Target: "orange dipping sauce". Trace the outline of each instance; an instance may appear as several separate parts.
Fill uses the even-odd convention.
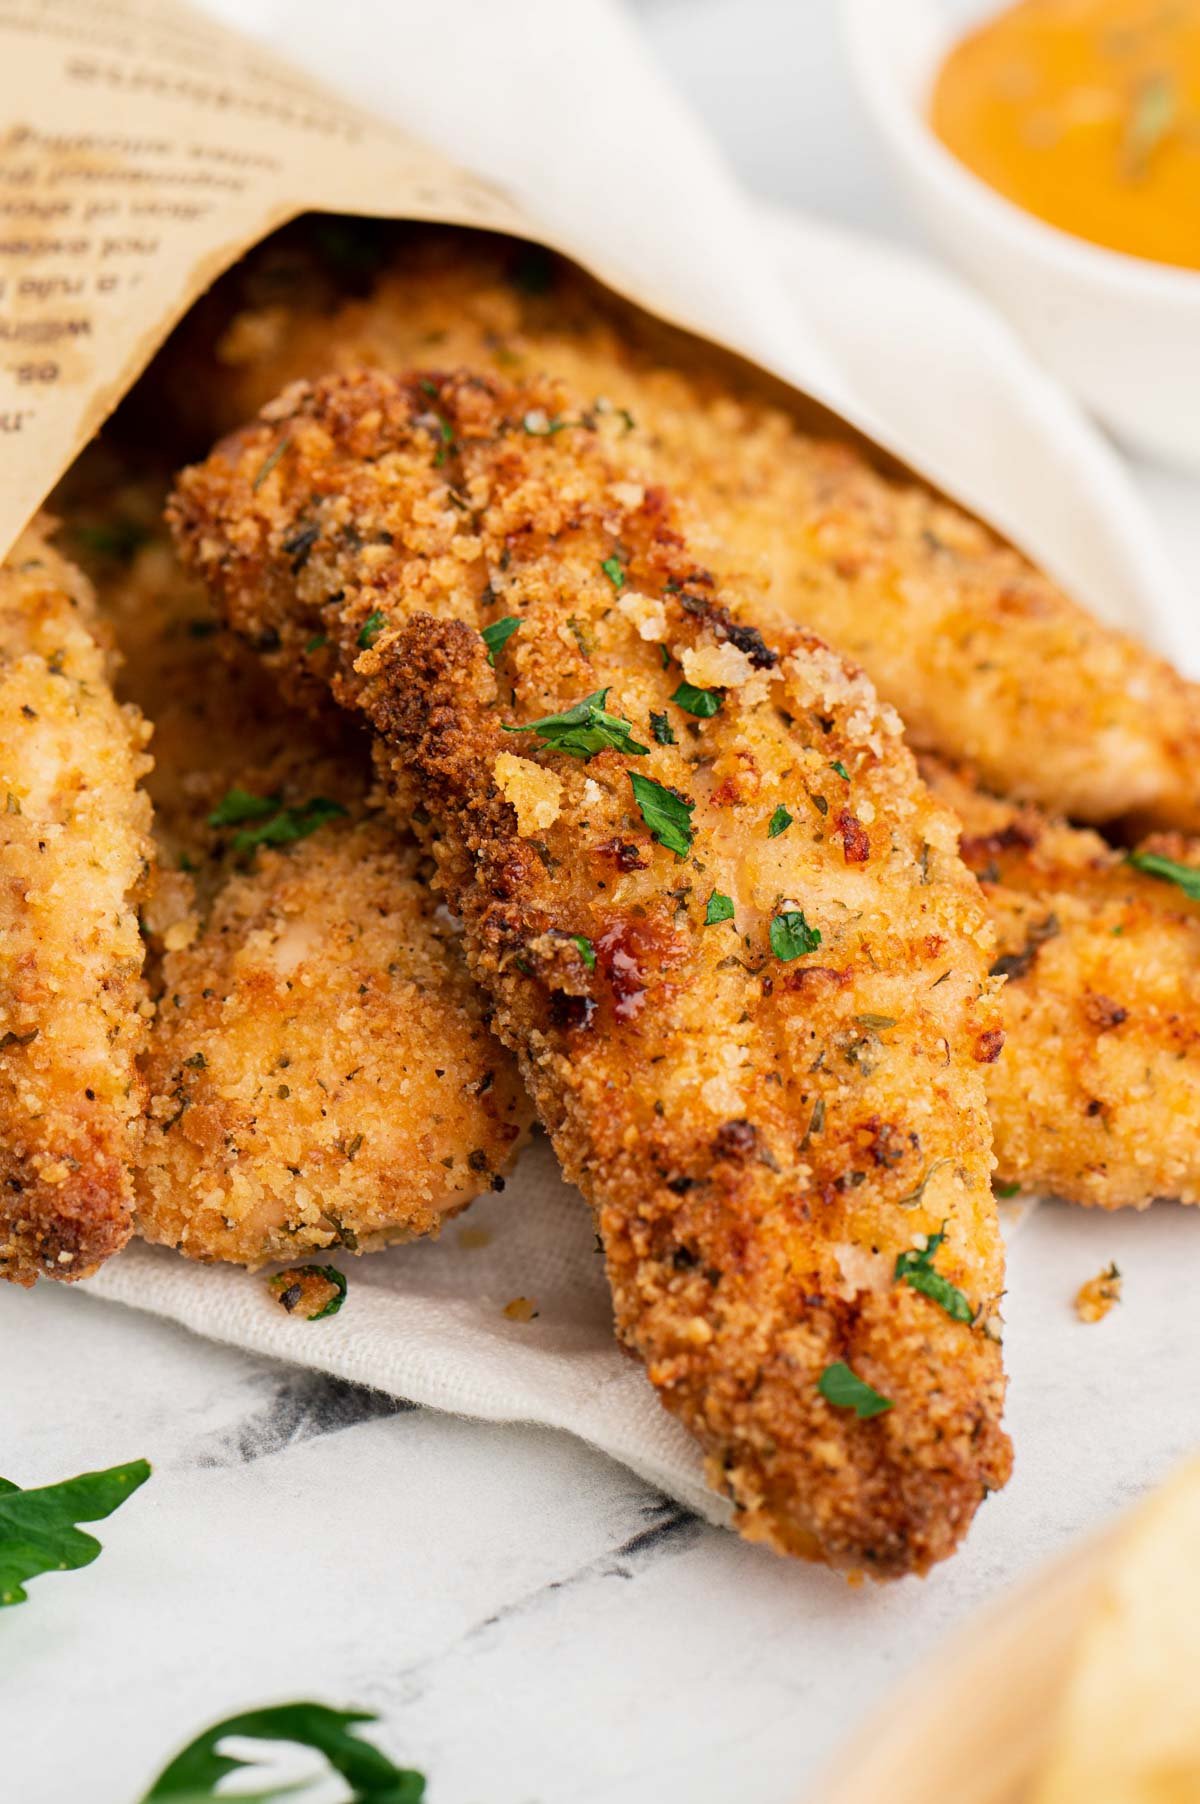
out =
[[[959,42],[941,65],[929,113],[937,136],[970,170],[1019,207],[1073,235],[1133,256],[1200,270],[1200,0],[1020,0]]]

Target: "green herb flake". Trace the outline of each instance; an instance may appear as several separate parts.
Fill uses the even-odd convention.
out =
[[[964,1293],[934,1269],[933,1260],[938,1249],[946,1239],[944,1228],[936,1233],[926,1236],[924,1247],[903,1252],[897,1256],[894,1271],[894,1278],[931,1299],[955,1320],[968,1324],[973,1321],[975,1313]]]
[[[710,718],[718,712],[723,704],[724,696],[715,691],[705,689],[683,681],[669,699],[683,710],[699,718]]]
[[[649,716],[652,733],[656,743],[664,745],[676,744],[676,736],[666,713],[651,711]]]
[[[324,1297],[318,1308],[306,1310],[305,1319],[311,1322],[334,1316],[340,1311],[346,1298],[348,1285],[345,1275],[335,1266],[312,1264],[293,1268],[268,1279],[268,1288],[289,1314],[299,1306],[320,1300],[312,1294],[312,1282],[315,1278],[322,1286],[319,1295],[324,1295],[324,1290],[332,1286],[332,1294]]]
[[[397,1768],[387,1755],[352,1730],[353,1726],[378,1720],[371,1712],[337,1710],[316,1702],[304,1701],[256,1709],[217,1723],[198,1736],[163,1769],[139,1804],[197,1804],[232,1796],[263,1801],[285,1795],[281,1790],[228,1793],[220,1783],[233,1773],[253,1773],[259,1763],[218,1751],[222,1743],[233,1738],[298,1745],[322,1754],[329,1770],[345,1780],[355,1804],[423,1804],[426,1780],[418,1771]],[[295,1787],[288,1786],[287,1795],[295,1795]]]
[[[328,820],[346,815],[346,808],[322,796],[296,806],[284,807],[280,796],[261,797],[234,787],[207,818],[209,826],[220,827],[254,822],[235,835],[232,843],[235,851],[241,853],[260,845],[284,845],[306,838]]]
[[[1137,182],[1144,179],[1155,154],[1179,121],[1179,97],[1175,83],[1168,73],[1160,71],[1146,76],[1136,91],[1127,120],[1121,148],[1122,171],[1126,179]]]
[[[267,457],[254,478],[252,485],[252,493],[256,493],[272,472],[290,447],[292,440],[288,437],[284,437],[276,446]]]
[[[895,1405],[857,1375],[847,1363],[838,1360],[826,1368],[818,1381],[817,1390],[833,1407],[853,1411],[859,1420],[871,1419],[892,1409]]]
[[[145,1460],[139,1460],[26,1491],[6,1479],[0,1479],[0,1607],[15,1605],[28,1600],[24,1582],[47,1572],[77,1570],[93,1562],[101,1552],[101,1543],[75,1526],[81,1522],[94,1522],[108,1517],[150,1477],[151,1468]]]
[[[1128,862],[1135,868],[1147,875],[1176,884],[1189,899],[1200,901],[1200,869],[1189,866],[1152,852],[1136,851],[1129,855]]]
[[[665,672],[669,668],[672,660],[670,652],[666,644],[662,643],[659,648],[662,668]]]
[[[592,694],[569,709],[520,726],[505,725],[502,730],[509,733],[534,732],[548,747],[587,761],[603,749],[616,749],[628,755],[646,755],[650,749],[632,738],[632,724],[623,718],[609,713],[604,706],[609,690],[605,688]]]
[[[802,911],[785,911],[774,918],[770,924],[769,936],[772,953],[782,961],[787,962],[816,950],[823,942],[820,930],[809,926]]]
[[[734,905],[730,897],[714,889],[707,903],[705,917],[705,925],[711,926],[734,918]]]
[[[306,643],[304,649],[306,654],[310,655],[327,646],[329,642],[327,634],[321,633],[312,636]]]
[[[682,859],[689,855],[695,834],[691,819],[695,803],[654,780],[630,771],[628,775],[633,789],[634,798],[644,823],[655,840]]]
[[[768,839],[772,839],[783,834],[792,823],[793,818],[787,807],[781,804],[776,808],[769,821],[767,832]]]
[[[1007,1182],[994,1181],[993,1186],[994,1195],[1001,1200],[1008,1200],[1018,1195],[1021,1189],[1020,1183],[1015,1181]]]
[[[570,426],[578,424],[576,420],[549,417],[543,409],[529,410],[523,417],[522,426],[527,435],[535,437],[549,437]]]
[[[571,940],[579,952],[585,966],[590,972],[596,968],[596,956],[593,942],[585,935],[571,935]]]
[[[88,551],[123,562],[128,562],[139,548],[150,540],[152,535],[149,528],[135,521],[119,519],[106,524],[77,526],[73,529],[75,540]]]
[[[283,800],[278,794],[268,797],[258,796],[235,786],[231,788],[216,809],[207,817],[208,825],[214,827],[222,827],[264,818],[279,812]]]
[[[368,616],[358,634],[356,644],[361,649],[370,649],[387,623],[386,615],[381,610],[373,610]]]
[[[481,630],[481,636],[487,649],[487,663],[494,667],[496,655],[519,628],[522,624],[521,618],[516,616],[506,616]]]
[[[625,569],[618,557],[613,555],[601,562],[600,567],[615,589],[619,590],[626,584],[626,574]]]
[[[850,781],[849,773],[844,763],[840,760],[831,761],[830,768],[845,781]]]

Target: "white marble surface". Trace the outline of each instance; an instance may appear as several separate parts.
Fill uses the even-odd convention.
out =
[[[1200,1442],[1200,1317],[1187,1298],[1200,1273],[1200,1225],[1173,1208],[1112,1220],[1047,1206],[1018,1239],[1011,1262],[1007,1345],[1018,1469],[1008,1490],[988,1503],[963,1554],[926,1583],[854,1592],[824,1573],[787,1567],[669,1506],[621,1469],[550,1432],[492,1428],[396,1407],[328,1380],[245,1357],[74,1291],[0,1296],[0,1470],[25,1485],[145,1454],[156,1476],[100,1533],[106,1552],[87,1572],[42,1579],[4,1620],[5,1796],[27,1804],[129,1804],[173,1747],[210,1720],[253,1703],[305,1695],[378,1709],[382,1743],[429,1774],[433,1804],[796,1804],[821,1762],[885,1689],[949,1626],[1031,1563],[1129,1499]],[[906,232],[838,61],[831,0],[647,0],[640,12],[660,54],[757,188],[896,237]],[[1194,485],[1144,470],[1139,476],[1186,575],[1200,583],[1200,514]],[[1126,1274],[1126,1303],[1101,1327],[1081,1328],[1069,1308],[1074,1287],[1114,1256]]]

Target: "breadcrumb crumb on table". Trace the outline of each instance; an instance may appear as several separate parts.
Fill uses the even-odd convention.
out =
[[[1074,1300],[1075,1312],[1079,1320],[1087,1325],[1101,1321],[1121,1299],[1123,1282],[1122,1275],[1114,1262],[1081,1286]]]

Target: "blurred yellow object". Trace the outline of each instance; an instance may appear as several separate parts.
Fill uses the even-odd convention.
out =
[[[1071,234],[1137,257],[1200,269],[1200,4],[1195,0],[1020,0],[958,42],[939,71],[931,102],[931,124],[942,141],[972,172],[1023,209]]]
[[[1196,1804],[1200,1790],[1200,1467],[1196,1458],[1133,1515],[1097,1576],[1096,1593],[1076,1651],[1045,1776],[1034,1793],[1034,1804]]]

